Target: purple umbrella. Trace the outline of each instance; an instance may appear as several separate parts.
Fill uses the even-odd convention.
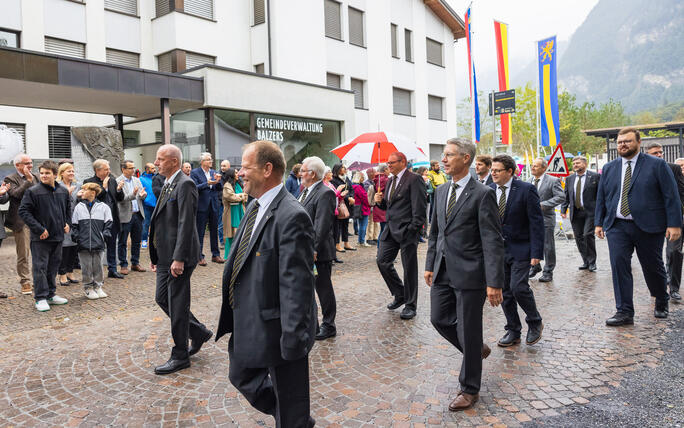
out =
[[[364,162],[356,161],[349,165],[347,169],[355,171],[364,171],[377,165],[377,164],[366,163]]]

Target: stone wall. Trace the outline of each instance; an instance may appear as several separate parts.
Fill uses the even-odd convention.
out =
[[[117,130],[111,128],[101,127],[72,127],[72,157],[75,163],[76,179],[80,182],[93,175],[92,162],[99,158],[108,160],[110,164],[112,174],[116,176],[120,175],[121,171],[120,165],[124,157],[123,143],[121,133]]]

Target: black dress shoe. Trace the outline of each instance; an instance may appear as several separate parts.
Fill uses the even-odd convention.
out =
[[[313,428],[315,426],[316,422],[314,418],[310,416],[309,419],[307,428]]]
[[[163,375],[168,374],[190,367],[190,363],[189,359],[178,360],[174,359],[170,359],[162,365],[155,367],[154,372],[159,375]]]
[[[396,309],[403,305],[405,303],[404,299],[396,298],[395,296],[395,298],[391,303],[387,305],[387,309],[392,310]]]
[[[670,293],[670,296],[673,301],[677,303],[680,303],[682,300],[682,298],[679,292],[675,291],[674,291]]]
[[[191,356],[197,353],[201,348],[204,343],[205,343],[212,337],[213,333],[209,330],[205,336],[201,338],[201,340],[196,343],[194,342],[196,341],[191,341],[191,343],[188,352],[189,352],[189,356]]]
[[[528,327],[528,330],[526,338],[526,345],[533,345],[537,343],[541,339],[542,335],[543,327],[543,323],[539,323]]]
[[[111,278],[123,279],[125,277],[119,273],[115,271],[109,271],[108,273],[108,277]]]
[[[544,273],[538,280],[540,282],[549,282],[553,281],[553,279],[552,275],[548,273]]]
[[[67,278],[70,283],[74,284],[78,284],[80,281],[75,279]]]
[[[630,325],[634,324],[633,317],[623,313],[617,312],[610,318],[606,320],[606,326],[615,326]]]
[[[324,327],[319,330],[315,337],[315,340],[324,340],[328,338],[336,336],[336,329],[328,328],[329,327]]]
[[[596,272],[597,270],[596,265],[594,264],[590,264],[588,268],[589,271],[592,272]]]
[[[338,259],[336,259],[332,260],[336,263],[340,264],[344,263],[343,261]]]
[[[669,313],[669,310],[667,306],[660,308],[656,307],[654,310],[654,316],[657,318],[667,318]]]
[[[509,347],[516,344],[519,344],[521,340],[520,339],[519,335],[511,331],[507,331],[505,335],[497,342],[497,345],[501,347]]]
[[[585,270],[589,269],[589,264],[587,263],[585,263],[577,268],[580,270]]]
[[[542,269],[540,265],[538,264],[530,267],[529,276],[529,278],[533,278],[538,273],[542,271]]]
[[[414,318],[416,315],[416,311],[413,309],[406,307],[405,306],[400,315],[400,318],[404,320],[408,320]]]

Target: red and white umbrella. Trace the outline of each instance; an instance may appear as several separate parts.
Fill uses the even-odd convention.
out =
[[[407,138],[396,135],[383,132],[371,132],[362,134],[353,139],[342,144],[330,151],[343,160],[349,162],[362,162],[374,164],[386,162],[390,154],[394,152],[402,152],[408,160],[422,160],[428,158],[421,148]]]

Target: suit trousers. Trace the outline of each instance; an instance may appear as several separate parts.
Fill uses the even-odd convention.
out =
[[[634,249],[636,251],[648,289],[655,300],[656,308],[667,308],[669,297],[667,290],[667,276],[662,257],[664,233],[648,233],[641,230],[633,221],[616,219],[611,228],[606,231],[606,235],[608,242],[613,284],[617,311],[634,317],[633,294],[633,279],[631,267],[631,260]]]
[[[315,264],[318,274],[315,280],[315,289],[319,299],[322,315],[322,325],[333,330],[336,329],[335,323],[336,311],[336,300],[331,277],[332,261],[316,261]]]
[[[218,223],[219,219],[216,211],[209,208],[205,211],[198,211],[196,216],[197,228],[200,246],[201,258],[204,259],[203,247],[205,231],[208,223],[209,228],[210,246],[212,257],[216,257],[220,256],[218,241]]]
[[[544,246],[544,263],[543,272],[545,273],[552,274],[556,264],[555,237],[555,224],[551,224],[550,226],[545,225]]]
[[[121,267],[128,267],[127,254],[127,246],[129,233],[131,238],[131,265],[135,266],[140,264],[140,247],[141,243],[143,218],[140,212],[132,213],[131,221],[127,223],[122,223],[118,238],[118,259]]]
[[[459,350],[463,355],[459,378],[462,391],[469,394],[478,394],[480,389],[482,373],[482,361],[481,352],[483,344],[483,307],[486,296],[486,289],[462,290],[451,287],[444,268],[444,261],[430,290],[431,314],[431,323],[439,333],[443,337]]]
[[[50,241],[46,242],[42,241],[31,241],[30,247],[31,247],[34,288],[34,297],[36,301],[52,298],[56,292],[56,277],[61,262],[62,246],[62,242]]]
[[[667,272],[670,293],[679,292],[680,288],[682,273],[682,266],[683,256],[681,252],[682,248],[682,239],[681,236],[678,240],[673,242],[668,240],[666,246]]]
[[[25,225],[14,233],[17,262],[16,266],[17,272],[20,278],[20,284],[31,283],[31,273],[29,261],[30,261],[30,229]]]
[[[596,263],[596,254],[594,230],[594,218],[593,214],[589,213],[585,210],[581,210],[575,209],[571,223],[577,247],[582,257],[584,263],[589,265]]]
[[[388,234],[382,235],[386,237],[379,242],[379,247],[376,260],[379,270],[391,293],[396,299],[405,301],[405,307],[416,310],[418,287],[417,243],[414,239],[401,243],[396,242],[388,229]],[[401,250],[401,259],[404,273],[403,284],[394,267],[394,261]]]
[[[504,260],[504,272],[505,274],[503,292],[503,302],[502,307],[507,321],[505,329],[514,333],[520,336],[522,327],[518,312],[518,306],[520,306],[526,314],[526,322],[528,325],[535,325],[541,323],[542,319],[537,309],[533,292],[530,287],[528,281],[530,266],[530,262],[526,260],[515,260],[511,255],[506,254]]]
[[[188,339],[199,341],[209,333],[208,329],[196,319],[190,310],[191,294],[191,276],[196,266],[185,266],[183,274],[177,277],[171,276],[170,266],[157,265],[156,288],[155,300],[161,309],[169,316],[171,323],[171,331],[175,346],[172,348],[171,359],[188,359]]]
[[[229,380],[243,395],[254,408],[275,418],[276,428],[300,428],[308,426],[310,414],[309,376],[308,355],[300,359],[286,362],[278,366],[259,368],[249,368],[233,358],[232,349],[233,340],[232,336],[229,345]]]
[[[113,236],[109,238],[105,238],[106,250],[106,259],[109,272],[116,272],[117,270],[116,265],[117,267],[117,241],[118,233],[114,234],[112,231]]]

